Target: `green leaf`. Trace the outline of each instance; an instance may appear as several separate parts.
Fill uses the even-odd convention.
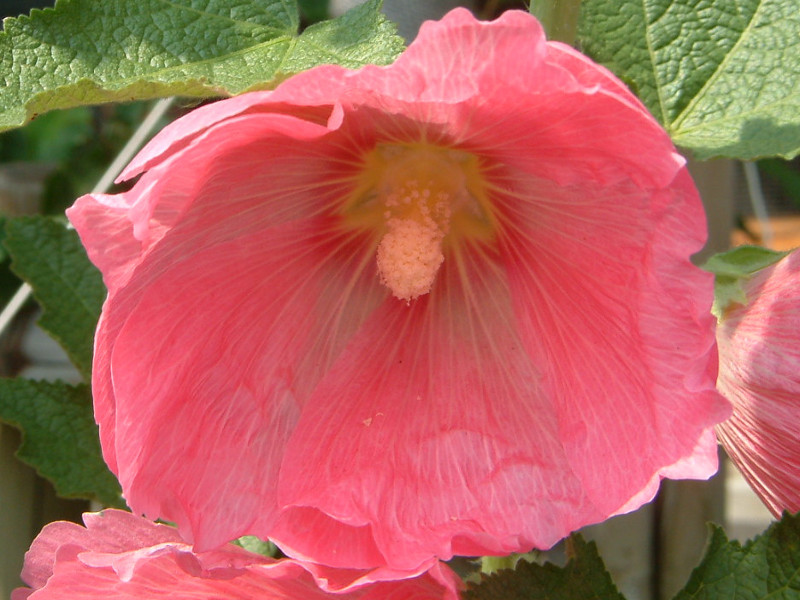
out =
[[[568,541],[573,550],[571,559],[564,568],[549,563],[541,565],[520,560],[515,570],[503,570],[489,576],[483,575],[480,584],[470,584],[462,596],[464,600],[624,600],[623,596],[618,592],[597,551],[596,545],[592,542],[587,543],[578,535],[572,535]]]
[[[380,14],[380,0],[371,0],[338,19],[317,24],[298,35],[298,13],[296,2],[285,0],[58,0],[54,9],[34,10],[30,15],[4,21],[4,30],[0,35],[0,66],[6,79],[0,93],[0,130],[15,127],[48,110],[82,105],[176,95],[202,97],[231,95],[248,90],[270,88],[289,75],[322,63],[336,63],[353,69],[368,63],[388,64],[404,49],[393,25]]]
[[[12,258],[12,270],[32,286],[34,295],[44,309],[39,323],[65,350],[86,381],[90,380],[94,331],[106,293],[99,271],[90,263],[75,231],[54,220],[39,216],[9,219],[5,225],[6,235],[4,243]]]
[[[776,251],[756,246],[741,246],[732,250],[711,256],[701,268],[718,275],[723,275],[737,277],[744,277],[752,275],[758,271],[771,265],[778,261],[789,253],[785,251]]]
[[[321,64],[337,64],[354,69],[367,64],[390,64],[403,50],[406,44],[396,33],[396,26],[385,18],[380,11],[382,0],[369,0],[335,19],[318,23],[307,28],[296,40],[292,49],[285,58],[279,72],[282,77],[302,71]]]
[[[52,482],[58,494],[63,497],[76,497],[97,500],[106,505],[124,508],[119,485],[102,460],[97,429],[93,416],[90,391],[86,385],[72,386],[62,383],[19,379],[0,379],[0,419],[22,431],[22,442],[16,454],[19,459],[35,468],[38,473]]]
[[[665,127],[676,144],[690,150],[699,160],[720,156],[743,159],[771,156],[790,158],[800,153],[800,11],[795,0],[584,0],[578,36],[585,51],[627,82]]]
[[[768,528],[766,532],[742,546],[736,541],[729,541],[721,527],[710,525],[711,536],[709,546],[701,563],[694,571],[686,587],[676,596],[675,600],[720,600],[724,599],[749,600],[788,600],[800,597],[800,516],[785,514],[782,519]]]
[[[279,551],[276,545],[269,541],[262,540],[256,536],[249,535],[236,539],[233,543],[253,553],[259,554],[263,556],[272,557],[276,557]]]
[[[752,275],[778,261],[789,253],[771,250],[755,246],[741,246],[727,252],[713,255],[703,264],[702,268],[715,274],[715,295],[712,312],[718,319],[722,319],[725,312],[731,304],[737,304],[746,305],[748,301],[743,285]]]

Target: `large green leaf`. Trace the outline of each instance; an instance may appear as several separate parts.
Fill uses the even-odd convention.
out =
[[[483,575],[480,583],[471,585],[462,595],[465,600],[624,600],[623,596],[618,592],[597,551],[596,545],[592,542],[587,543],[578,535],[574,535],[568,540],[573,550],[571,559],[564,568],[549,563],[542,565],[527,562],[523,560],[518,562],[516,568],[499,571],[489,576]]]
[[[404,47],[392,24],[380,14],[380,0],[371,0],[335,20],[318,23],[298,35],[298,14],[296,2],[285,0],[58,0],[54,9],[36,10],[28,16],[4,20],[4,30],[0,35],[0,69],[5,77],[0,93],[0,130],[18,126],[45,111],[73,106],[175,95],[203,97],[235,94],[246,90],[270,88],[286,76],[325,62],[355,68],[368,63],[389,64]]]
[[[744,159],[771,156],[793,157],[800,152],[800,8],[796,0],[584,0],[578,36],[586,52],[609,67],[633,88],[670,133],[675,143],[691,151],[699,159],[721,156]]]
[[[124,507],[119,485],[102,460],[97,429],[93,416],[90,393],[87,385],[71,386],[61,382],[44,382],[19,379],[0,379],[0,420],[22,430],[22,443],[16,454],[19,459],[35,468],[38,473],[52,482],[58,494],[63,497],[77,497],[98,500],[108,506]]]
[[[64,224],[45,217],[22,217],[8,220],[5,226],[6,235],[4,243],[12,258],[12,269],[32,286],[36,298],[44,310],[39,322],[43,329],[61,344],[86,381],[90,380],[94,332],[106,291],[99,271],[90,263],[75,231],[67,229]]]
[[[800,598],[800,517],[787,515],[779,522],[772,525],[765,533],[742,546],[737,541],[729,541],[721,528],[712,525],[710,543],[705,556],[700,565],[694,571],[686,587],[676,596],[675,600],[725,600],[729,599],[744,600],[787,600]]]

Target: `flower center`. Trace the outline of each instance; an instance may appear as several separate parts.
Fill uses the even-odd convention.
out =
[[[448,249],[458,239],[477,236],[484,237],[491,229],[477,158],[469,153],[425,144],[393,144],[379,146],[366,157],[361,184],[348,208],[351,218],[377,232],[380,237],[376,254],[379,279],[396,297],[408,303],[431,291]]]

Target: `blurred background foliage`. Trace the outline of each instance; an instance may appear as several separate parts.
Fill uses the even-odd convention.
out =
[[[0,219],[26,214],[42,214],[63,216],[65,210],[78,196],[90,192],[111,161],[130,137],[147,112],[149,103],[138,102],[129,104],[84,107],[48,113],[37,118],[25,127],[0,134]],[[0,251],[0,303],[5,303],[15,291],[14,278],[8,270],[8,258],[4,251]]]

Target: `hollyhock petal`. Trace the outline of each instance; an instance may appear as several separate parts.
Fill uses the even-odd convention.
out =
[[[309,141],[325,134],[327,129],[305,120],[277,114],[252,116],[247,119],[228,119],[222,127],[205,131],[177,155],[173,155],[144,175],[133,189],[126,193],[117,195],[95,194],[82,197],[67,212],[75,227],[84,232],[82,239],[92,260],[103,272],[105,285],[113,292],[127,283],[133,270],[147,254],[178,221],[199,194],[198,182],[203,180],[197,175],[208,171],[216,159],[216,154],[210,150],[213,145],[222,153],[248,148],[265,153],[265,157],[278,154],[274,138],[289,133],[297,141]],[[268,172],[253,177],[246,166],[230,162],[224,167],[229,177],[247,177],[239,191],[242,210],[246,202],[254,203],[268,181]],[[276,214],[275,221],[291,218],[284,210]],[[107,233],[113,234],[114,244],[109,246],[105,237]],[[218,183],[214,193],[222,193]]]
[[[116,407],[111,366],[114,342],[126,321],[151,283],[174,266],[186,265],[192,260],[195,249],[203,249],[213,263],[213,243],[224,243],[231,237],[296,218],[297,213],[309,214],[319,210],[324,201],[315,191],[306,192],[304,202],[291,190],[308,181],[306,170],[316,162],[315,152],[304,158],[291,155],[284,160],[274,160],[271,168],[253,175],[243,159],[243,154],[254,152],[267,156],[279,154],[291,146],[280,134],[290,130],[297,144],[320,134],[321,127],[279,115],[259,115],[245,121],[233,120],[200,136],[198,142],[183,150],[179,160],[172,159],[145,174],[130,192],[118,196],[96,195],[83,196],[67,213],[79,232],[90,257],[103,272],[109,296],[96,333],[93,379],[96,418],[100,426],[105,458],[112,470],[117,470],[115,437]],[[284,174],[285,202],[271,209],[262,197],[264,188],[280,189],[277,173]],[[218,239],[201,234],[216,223],[229,225],[218,229]],[[174,242],[181,238],[182,243],[159,246],[160,239],[168,232]],[[219,160],[208,148],[230,152],[227,162]],[[207,182],[201,176],[213,167],[217,172],[215,181]],[[254,207],[263,207],[257,220],[249,216]],[[240,183],[234,188],[220,173]],[[183,285],[179,283],[172,297],[180,296]],[[270,246],[263,246],[265,255],[271,252]],[[113,234],[112,243],[103,236]],[[157,331],[146,325],[144,331]],[[170,339],[158,338],[169,345]],[[137,272],[142,275],[131,282]],[[200,180],[205,184],[198,190]]]
[[[645,106],[637,97],[632,95],[626,85],[606,68],[596,63],[570,46],[556,41],[548,42],[548,51],[547,62],[554,65],[559,65],[574,77],[585,88],[594,86],[606,93],[615,93],[620,100],[626,103],[639,108],[643,114],[650,115]]]
[[[758,495],[776,517],[783,511],[796,512],[800,510],[800,350],[797,343],[797,334],[800,329],[800,251],[796,250],[777,263],[753,275],[744,285],[748,304],[728,309],[720,323],[717,332],[720,362],[718,390],[734,404],[733,416],[717,426],[718,437],[729,455]]]
[[[636,508],[653,497],[661,477],[710,477],[718,468],[711,427],[729,415],[729,407],[714,390],[715,359],[708,300],[713,277],[691,266],[688,257],[699,249],[703,235],[702,211],[687,173],[682,170],[673,186],[659,193],[625,184],[605,190],[564,188],[518,175],[503,187],[534,185],[496,203],[508,215],[510,237],[502,245],[504,272],[487,272],[480,256],[439,275],[444,297],[435,294],[399,313],[391,298],[364,326],[311,396],[289,446],[282,471],[282,504],[316,508],[334,519],[309,514],[307,507],[288,512],[272,536],[291,553],[337,566],[377,564],[390,554],[409,570],[424,559],[433,542],[436,556],[448,558],[455,554],[502,554],[528,547],[547,548],[564,535],[564,526],[576,528],[575,514],[592,521]],[[313,522],[317,537],[303,536],[295,524]],[[351,541],[372,535],[378,547]],[[463,298],[481,298],[482,304],[465,304]],[[460,321],[470,322],[471,330],[462,333]],[[706,293],[687,296],[687,286]],[[678,224],[688,217],[695,229]],[[331,437],[327,429],[347,434]]]
[[[539,369],[521,349],[522,343],[515,329],[509,288],[500,273],[483,273],[480,257],[463,256],[463,264],[441,272],[442,286],[404,311],[397,311],[394,299],[388,300],[364,325],[312,394],[290,443],[282,471],[281,503],[301,507],[297,516],[289,510],[272,536],[284,547],[297,556],[319,557],[326,565],[367,567],[391,556],[393,565],[413,569],[433,553],[448,558],[455,553],[474,555],[507,553],[523,547],[548,547],[563,536],[563,527],[578,527],[576,516],[594,512],[569,468],[558,439],[558,427],[550,400],[541,390]],[[302,536],[291,526],[310,519],[302,508],[312,506],[333,518],[329,536]],[[348,525],[355,529],[367,526],[377,547],[349,543],[341,530]],[[473,301],[492,298],[492,307]],[[315,524],[314,530],[325,532],[324,523]],[[526,398],[526,402],[508,402],[509,398]],[[462,281],[461,267],[469,271]],[[326,430],[341,432],[333,437]]]
[[[47,525],[36,539],[26,556],[21,578],[34,589],[43,588],[53,574],[54,558],[57,554],[74,556],[77,552],[90,547],[94,550],[111,554],[121,554],[141,548],[167,542],[183,542],[175,529],[150,522],[125,512],[113,510],[106,513],[84,514],[86,528],[67,522],[55,522]],[[24,591],[18,590],[20,595]]]
[[[116,196],[86,195],[68,212],[93,261],[102,269],[109,291],[95,340],[93,390],[104,455],[135,512],[172,521],[200,553],[247,533],[275,540],[330,589],[417,575],[454,554],[495,554],[547,547],[577,528],[635,508],[652,497],[662,477],[707,478],[716,467],[712,427],[729,414],[729,405],[717,394],[710,277],[688,262],[706,236],[702,208],[681,157],[657,123],[614,76],[562,45],[547,42],[533,16],[511,10],[493,23],[480,23],[462,9],[423,27],[418,38],[393,65],[351,71],[327,65],[294,76],[273,90],[212,104],[167,128],[148,145],[125,173],[142,175],[129,192]]]
[[[244,600],[270,598],[289,600],[321,600],[334,597],[346,600],[456,600],[460,583],[455,574],[442,564],[435,564],[430,571],[414,579],[338,589],[335,596],[319,586],[311,573],[300,564],[289,560],[278,561],[248,552],[237,546],[227,545],[213,552],[197,553],[181,539],[176,530],[121,511],[108,510],[101,513],[84,515],[85,528],[73,523],[60,522],[47,525],[34,542],[26,556],[22,579],[29,587],[12,591],[12,600],[85,600],[112,597],[119,600],[149,599],[234,598]],[[329,576],[333,580],[344,582],[356,578],[353,573]]]
[[[255,92],[228,99],[221,108],[216,104],[200,107],[168,125],[144,147],[119,175],[117,182],[127,181],[161,163],[184,148],[207,129],[227,119],[246,114],[258,113],[260,108],[270,99],[271,92]],[[300,116],[307,121],[323,124],[330,118],[331,108],[324,105],[318,109],[298,110],[297,102],[285,107],[286,112],[296,116]],[[281,105],[273,101],[270,113],[281,113]]]
[[[543,383],[562,424],[559,438],[592,503],[604,511],[616,512],[627,494],[614,491],[643,486],[656,472],[694,454],[696,442],[713,424],[726,417],[730,411],[709,386],[714,374],[713,341],[695,333],[712,327],[705,296],[685,295],[685,288],[704,289],[711,284],[708,275],[692,268],[687,257],[699,248],[700,232],[676,224],[695,213],[693,223],[702,224],[698,205],[685,202],[694,196],[685,173],[680,174],[683,183],[663,192],[648,192],[625,185],[592,195],[587,189],[578,205],[574,189],[559,208],[559,189],[547,190],[548,206],[539,206],[530,222],[514,207],[519,237],[511,236],[508,251],[517,258],[507,264],[524,344],[536,363],[542,365]],[[694,460],[682,470],[672,468],[671,477],[710,475],[716,470],[716,460],[706,462],[703,471]],[[638,448],[635,465],[626,456],[623,447]],[[571,214],[564,214],[562,206],[571,205]],[[589,402],[575,402],[575,397],[591,398]],[[704,452],[706,457],[713,455],[713,445]],[[697,420],[698,409],[707,418]]]
[[[532,86],[538,90],[548,85],[535,76],[533,70],[516,68],[521,62],[532,63],[542,62],[548,50],[543,31],[538,22],[517,11],[508,11],[493,23],[478,23],[468,10],[458,8],[448,13],[440,22],[424,22],[413,44],[389,67],[367,66],[355,72],[334,66],[324,66],[301,73],[285,81],[275,91],[271,100],[302,105],[347,102],[370,94],[382,96],[382,100],[417,103],[454,104],[486,94],[485,100],[508,93],[510,88],[522,91]],[[561,85],[572,81],[571,75],[561,72]],[[464,48],[480,48],[482,52],[464,52]],[[542,63],[540,71],[549,71],[548,65]]]
[[[279,231],[267,230],[214,246],[171,268],[156,281],[151,281],[118,333],[111,361],[115,396],[134,400],[116,407],[115,447],[121,481],[128,491],[128,500],[147,514],[169,514],[179,523],[192,522],[187,531],[203,550],[231,538],[231,530],[266,535],[276,507],[274,491],[285,445],[300,413],[303,387],[313,385],[316,369],[325,352],[333,352],[334,339],[320,340],[311,336],[317,327],[326,326],[330,317],[320,310],[329,305],[329,288],[347,281],[349,270],[334,274],[331,281],[308,276],[317,270],[317,256],[325,250],[322,243],[299,246],[295,241],[317,234],[318,223],[281,227]],[[355,295],[339,316],[338,329],[343,336],[374,301],[375,290]],[[187,287],[198,290],[191,303],[163,304],[163,297],[178,297]],[[170,485],[181,505],[162,506],[164,495],[157,490]],[[161,331],[160,344],[141,336],[141,331]],[[226,276],[237,272],[237,286],[232,286]],[[159,373],[160,377],[141,378],[142,371]],[[218,520],[204,518],[211,513],[219,514]],[[184,348],[179,357],[174,354],[174,347]],[[216,432],[212,439],[207,439],[209,429]],[[219,505],[218,497],[231,500]]]
[[[95,380],[96,410],[109,463],[115,464],[130,503],[152,516],[169,514],[204,549],[230,540],[232,530],[265,535],[274,510],[275,473],[299,410],[298,387],[314,385],[321,352],[335,353],[336,336],[323,340],[308,337],[314,325],[323,326],[330,318],[330,289],[352,288],[354,300],[335,299],[345,304],[334,327],[345,336],[384,292],[372,286],[358,294],[363,285],[353,279],[354,266],[343,260],[339,271],[311,277],[331,248],[346,251],[348,240],[324,239],[326,217],[300,222],[291,213],[313,214],[324,210],[323,186],[299,196],[298,176],[305,187],[310,184],[306,170],[315,158],[307,156],[301,170],[277,163],[260,176],[235,178],[242,157],[234,152],[228,159],[216,160],[213,165],[242,184],[232,191],[227,179],[215,173],[178,225],[169,230],[171,243],[148,250],[137,267],[143,276],[119,292],[112,288],[104,315],[119,317],[102,321],[98,330]],[[205,136],[217,149],[226,139],[237,139],[238,125],[246,125],[242,131],[257,129],[255,122],[233,122]],[[263,194],[250,191],[268,183],[272,190],[287,189],[286,195],[273,198],[291,204],[271,206]],[[205,158],[202,151],[184,151],[182,168],[202,172],[193,157]],[[191,308],[183,303],[163,303],[163,298],[180,298],[186,289],[195,289]],[[223,194],[239,196],[239,207],[229,201],[220,215],[218,198]],[[246,152],[269,152],[269,141],[248,145]],[[171,488],[178,502],[163,504],[163,487]],[[220,518],[198,522],[198,516],[217,512]],[[210,443],[206,441],[209,426],[220,432]],[[158,337],[141,336],[142,331],[158,332]],[[230,498],[230,503],[218,504],[219,496]],[[263,214],[254,219],[252,204]],[[303,356],[314,357],[303,369]],[[226,276],[237,273],[235,286]],[[118,403],[116,398],[130,398],[132,402]],[[186,451],[193,453],[193,460],[185,460]],[[142,373],[159,373],[143,380]],[[200,393],[207,402],[193,401]]]
[[[213,104],[200,107],[168,125],[143,148],[118,176],[117,182],[127,181],[148,170],[164,160],[190,143],[192,139],[203,133],[208,128],[228,118],[234,117],[260,105],[270,92],[254,92],[229,99],[222,108]]]

